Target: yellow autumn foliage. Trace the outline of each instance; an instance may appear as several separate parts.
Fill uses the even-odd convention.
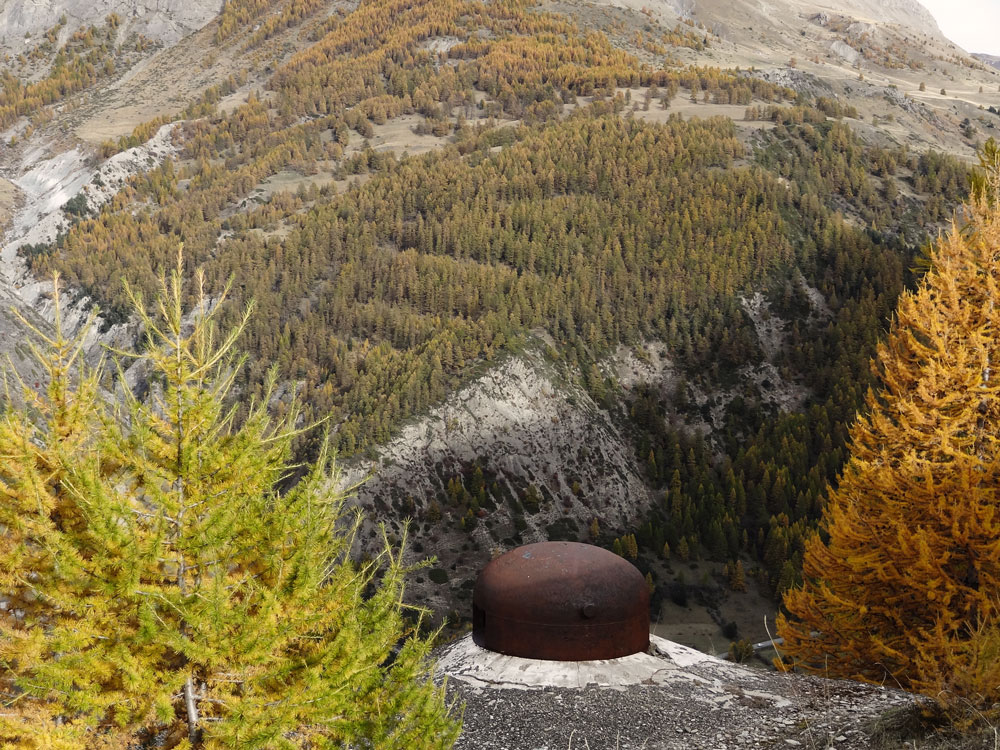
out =
[[[933,696],[952,717],[989,708],[1000,696],[1000,681],[994,657],[1000,643],[997,599],[1000,583],[1000,389],[1000,212],[996,201],[1000,172],[984,157],[982,172],[964,213],[962,228],[956,222],[931,251],[932,266],[916,290],[902,296],[888,339],[879,347],[876,366],[882,387],[868,394],[866,409],[851,430],[851,458],[836,489],[832,489],[820,532],[808,542],[803,563],[803,586],[787,591],[778,628],[789,664],[823,674],[900,686]]]

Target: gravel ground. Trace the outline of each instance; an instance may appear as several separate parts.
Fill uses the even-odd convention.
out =
[[[694,663],[685,649],[676,658],[654,647],[653,654],[663,662],[663,669],[645,677],[637,673],[637,684],[591,684],[584,687],[554,687],[544,685],[535,661],[502,657],[505,672],[490,683],[484,661],[497,657],[463,640],[446,650],[440,666],[449,676],[449,693],[465,703],[464,731],[456,747],[471,750],[626,750],[630,748],[650,750],[732,750],[736,748],[835,748],[845,750],[870,750],[873,746],[872,729],[877,718],[890,708],[913,705],[914,697],[898,691],[855,683],[743,668],[705,655]],[[534,670],[529,684],[513,682],[517,674]],[[558,676],[560,663],[544,662],[545,668]],[[463,662],[459,665],[449,649],[463,649]],[[622,682],[615,674],[610,682]]]

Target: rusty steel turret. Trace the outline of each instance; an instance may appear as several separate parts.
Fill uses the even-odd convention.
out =
[[[648,650],[649,641],[649,591],[644,577],[634,566],[614,553],[592,545],[570,542],[544,542],[519,547],[491,561],[480,574],[473,593],[473,640],[481,647],[508,655],[545,660],[576,661],[616,658]]]

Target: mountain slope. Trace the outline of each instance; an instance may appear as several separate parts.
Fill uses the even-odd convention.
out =
[[[203,266],[213,287],[233,279],[233,309],[253,298],[258,308],[244,344],[251,356],[240,386],[254,396],[273,367],[282,384],[274,409],[299,392],[310,418],[329,418],[335,443],[360,472],[380,466],[359,500],[393,528],[412,516],[417,550],[438,553],[440,571],[417,588],[444,612],[458,604],[475,564],[493,549],[546,535],[586,537],[610,546],[635,533],[642,566],[667,589],[684,583],[680,566],[701,555],[731,566],[744,558],[769,595],[794,580],[798,554],[843,456],[844,429],[865,390],[868,358],[921,243],[962,195],[965,168],[954,158],[922,152],[930,143],[966,158],[997,123],[977,106],[990,101],[997,74],[898,24],[922,22],[907,6],[746,5],[745,26],[722,28],[723,4],[635,9],[581,3],[480,5],[462,0],[372,0],[359,5],[315,0],[238,1],[205,27],[159,50],[119,39],[113,23],[68,39],[62,56],[76,55],[80,77],[57,63],[58,38],[17,62],[0,171],[21,189],[3,251],[9,294],[29,310],[47,311],[45,276],[59,269],[83,308],[97,301],[109,333],[131,335],[121,279],[148,293],[183,241],[189,266]],[[320,437],[313,435],[298,447],[308,459]]]

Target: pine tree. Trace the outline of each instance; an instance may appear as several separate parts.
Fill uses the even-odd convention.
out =
[[[999,682],[983,671],[989,661],[982,656],[998,639],[997,599],[1000,583],[1000,384],[996,373],[1000,350],[1000,214],[996,200],[1000,170],[987,170],[984,189],[974,190],[962,231],[956,225],[932,249],[932,266],[915,292],[902,295],[888,340],[878,348],[879,391],[868,393],[866,408],[851,431],[851,458],[825,509],[821,533],[807,543],[803,564],[803,585],[787,592],[784,602],[789,615],[779,618],[779,633],[785,640],[783,651],[796,666],[832,675],[900,685],[933,695],[950,704],[988,705],[1000,698]]]
[[[637,540],[634,534],[628,534],[622,537],[622,543],[624,550],[626,556],[634,561],[638,556],[638,545]]]
[[[689,559],[691,552],[687,537],[682,537],[678,545],[677,551],[677,555],[680,560],[685,562]]]
[[[74,389],[65,375],[80,349],[57,336],[41,361],[53,375],[40,424],[26,412],[9,415],[0,439],[13,441],[18,420],[26,426],[23,451],[4,457],[4,489],[17,498],[17,512],[4,510],[3,522],[23,530],[3,544],[8,580],[21,581],[50,611],[38,617],[2,621],[0,659],[12,682],[4,686],[17,712],[0,714],[0,742],[12,747],[119,747],[127,735],[166,733],[168,748],[279,748],[341,746],[391,748],[446,748],[457,738],[458,725],[428,673],[431,639],[420,637],[420,613],[409,613],[401,603],[406,572],[400,554],[389,547],[374,561],[356,565],[349,556],[361,518],[346,511],[328,450],[288,493],[274,488],[293,471],[288,462],[298,414],[293,407],[280,422],[268,415],[273,388],[248,406],[246,417],[237,425],[233,386],[239,366],[232,353],[242,325],[220,336],[214,322],[225,296],[212,307],[202,293],[193,315],[184,314],[179,266],[152,316],[133,298],[149,339],[140,359],[148,370],[151,395],[143,400],[126,393],[123,414],[102,411],[96,389],[98,373],[83,373]],[[99,441],[82,440],[96,413],[102,417]]]
[[[745,574],[744,567],[741,560],[737,560],[728,566],[728,575],[730,590],[738,592],[743,592],[747,590],[745,579]]]

